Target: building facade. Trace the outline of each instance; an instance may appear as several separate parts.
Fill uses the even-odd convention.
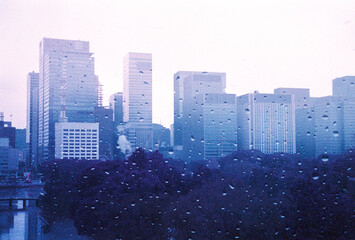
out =
[[[116,132],[114,128],[113,115],[113,110],[107,107],[96,107],[94,111],[95,121],[95,122],[99,123],[99,154],[100,152],[99,159],[102,160],[114,160],[114,151],[115,141],[114,134],[116,134]]]
[[[303,88],[279,88],[274,90],[274,94],[280,94],[293,95],[295,104],[295,119],[296,149],[296,153],[300,154],[303,158],[313,158],[315,155],[315,115],[314,106],[315,98],[310,97],[310,90]]]
[[[60,117],[61,109],[66,113],[66,117],[69,122],[95,122],[93,114],[94,109],[97,105],[98,99],[98,83],[94,71],[94,59],[89,48],[89,42],[83,41],[54,39],[44,38],[40,44],[39,84],[39,110],[38,149],[39,163],[49,160],[54,159],[55,147],[55,123],[59,121]]]
[[[13,148],[17,147],[16,146],[16,131],[15,127],[12,127],[12,123],[8,121],[6,121],[0,120],[0,138],[8,138],[9,140],[9,146]]]
[[[152,55],[149,53],[128,53],[124,59],[123,77],[124,81],[123,102],[123,121],[129,123],[126,127],[127,138],[130,143],[133,150],[138,147],[146,149],[153,149],[152,111]]]
[[[203,145],[203,153],[204,159],[220,158],[228,155],[237,150],[237,107],[236,96],[233,94],[204,94],[203,115],[203,128],[204,132]]]
[[[189,146],[191,142],[187,136],[191,136],[189,130],[193,125],[189,126],[188,123],[197,124],[190,121],[192,116],[195,112],[197,107],[199,107],[196,99],[198,95],[212,93],[221,94],[225,93],[226,81],[226,74],[224,73],[210,72],[180,71],[174,74],[174,146],[174,154],[179,155],[178,151],[184,152],[183,156],[192,156],[188,153],[192,151]],[[199,157],[203,158],[202,153]]]
[[[238,132],[237,136],[239,149],[256,149],[261,151],[264,153],[274,153],[278,152],[289,153],[296,153],[295,122],[295,114],[294,99],[293,95],[279,94],[263,94],[256,92],[240,96],[237,98],[238,104],[238,109],[237,113],[238,119]]]
[[[341,154],[344,150],[344,146],[342,138],[343,134],[342,111],[342,97],[328,96],[319,98],[315,102],[315,136],[316,140],[315,149],[315,155],[317,156],[321,154]]]
[[[113,111],[113,118],[114,126],[116,127],[123,124],[123,94],[122,92],[119,92],[112,94],[109,101],[110,103],[110,107]]]
[[[338,78],[337,78],[332,81],[332,86],[333,96],[340,96],[347,97],[351,97],[355,96],[355,76],[346,76]]]
[[[27,74],[27,101],[26,124],[26,134],[27,156],[26,167],[28,168],[33,167],[37,168],[38,154],[38,124],[39,118],[38,120],[39,102],[39,73],[32,72]]]
[[[78,159],[95,160],[99,159],[99,123],[88,123],[66,122],[59,122],[55,124],[55,159]]]

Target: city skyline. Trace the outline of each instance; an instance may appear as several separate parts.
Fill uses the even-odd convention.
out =
[[[310,88],[312,97],[331,96],[331,81],[335,78],[354,74],[355,51],[354,14],[355,3],[350,1],[329,1],[267,2],[235,2],[227,1],[220,3],[209,1],[191,3],[184,1],[178,3],[170,1],[165,2],[157,1],[147,3],[140,1],[125,3],[114,1],[105,1],[99,4],[86,1],[83,9],[83,2],[70,3],[65,1],[48,3],[39,1],[24,4],[20,1],[1,1],[0,6],[0,19],[4,24],[0,27],[0,31],[4,33],[0,40],[1,46],[6,46],[0,58],[0,79],[2,87],[0,94],[0,108],[5,114],[5,119],[11,121],[18,128],[24,128],[26,124],[26,77],[29,72],[38,72],[38,45],[43,36],[64,39],[81,39],[89,42],[96,61],[95,71],[104,87],[104,105],[108,105],[109,96],[114,93],[123,91],[123,77],[122,58],[128,52],[148,52],[153,54],[153,121],[168,127],[173,121],[173,74],[179,71],[193,71],[226,72],[227,84],[226,92],[239,96],[256,90],[267,93],[272,93],[273,89],[281,87],[298,88]]]

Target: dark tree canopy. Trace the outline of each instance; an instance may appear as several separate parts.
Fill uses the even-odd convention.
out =
[[[138,148],[128,159],[102,162],[59,160],[45,165],[46,193],[42,199],[43,207],[46,213],[54,218],[64,216],[72,218],[79,233],[91,236],[95,239],[313,239],[354,239],[355,233],[355,173],[352,153],[339,156],[322,156],[309,160],[301,159],[298,155],[282,154],[264,154],[258,151],[240,151],[213,162],[200,161],[187,164],[169,159],[164,159],[159,152],[147,152]]]

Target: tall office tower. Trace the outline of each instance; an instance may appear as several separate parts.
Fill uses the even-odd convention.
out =
[[[148,53],[128,53],[124,59],[124,77],[123,106],[123,121],[128,122],[127,129],[127,137],[131,145],[132,149],[139,147],[146,149],[153,149],[152,113],[152,55]]]
[[[39,73],[31,72],[33,73],[28,73],[27,78],[27,102],[26,129],[26,133],[27,157],[26,167],[28,168],[33,167],[37,167],[37,163],[38,157],[37,153],[38,147],[38,119],[39,101],[38,96],[39,98]]]
[[[315,134],[316,142],[315,144],[316,148],[315,152],[316,156],[326,153],[329,154],[339,154],[343,153],[344,149],[343,140],[343,129],[342,114],[343,110],[342,105],[342,98],[335,96],[329,96],[316,99],[315,104]]]
[[[60,118],[69,122],[94,122],[93,112],[98,100],[97,79],[94,72],[94,59],[89,49],[89,42],[84,41],[53,39],[44,38],[40,44],[39,85],[39,112],[38,147],[39,164],[44,161],[53,159],[55,150],[55,124]]]
[[[337,78],[333,80],[333,96],[351,97],[355,96],[355,76],[345,76],[343,77]]]
[[[238,105],[237,117],[238,119],[238,149],[256,149],[266,153],[284,152],[285,153],[296,153],[295,122],[295,114],[294,99],[293,95],[277,94],[263,94],[256,92],[237,97]]]
[[[112,94],[109,101],[110,107],[113,111],[113,118],[115,129],[118,125],[122,125],[123,123],[123,94],[122,92],[119,92]]]
[[[55,125],[55,159],[79,159],[94,160],[99,159],[99,123],[89,123],[67,122],[56,122]]]
[[[187,153],[192,149],[188,149],[188,145],[190,144],[190,140],[184,141],[184,136],[192,135],[187,131],[187,122],[192,113],[195,111],[196,105],[196,96],[199,94],[212,93],[221,94],[225,93],[226,81],[226,73],[206,72],[200,72],[180,71],[174,74],[174,148],[174,152],[181,151]]]
[[[300,154],[303,158],[311,158],[315,156],[315,121],[314,104],[315,98],[310,97],[310,93],[309,89],[299,88],[279,88],[274,90],[274,94],[290,94],[294,96],[295,104],[295,119],[296,141],[296,152]]]
[[[113,149],[115,145],[114,135],[115,133],[113,119],[113,110],[107,107],[96,107],[94,111],[95,121],[100,124],[99,125],[99,153],[100,151],[99,159],[102,160],[114,160],[114,149]]]

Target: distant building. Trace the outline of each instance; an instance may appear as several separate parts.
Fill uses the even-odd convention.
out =
[[[204,159],[210,159],[223,157],[228,155],[237,150],[237,107],[236,96],[233,94],[204,94],[203,99],[202,115],[203,127],[203,131],[204,135],[202,140],[203,146],[203,155]]]
[[[26,165],[27,151],[28,153],[26,142],[26,129],[16,129],[15,132],[15,146],[17,150],[22,152],[21,154],[21,158],[19,161],[18,165],[19,171],[23,171],[26,169]]]
[[[329,154],[340,154],[344,152],[344,148],[343,137],[344,135],[343,130],[342,111],[343,113],[342,105],[342,101],[341,97],[329,96],[323,97],[317,99],[315,103],[315,139],[316,137],[315,146],[315,152],[316,156],[326,153]]]
[[[114,126],[116,127],[123,124],[123,94],[122,92],[118,92],[113,94],[110,96],[110,107],[113,111],[113,116]]]
[[[355,149],[355,76],[347,76],[339,78],[333,80],[333,97],[341,97],[342,104],[341,105],[342,114],[341,118],[343,122],[342,123],[343,132],[340,136],[343,142],[344,152]]]
[[[133,150],[138,147],[153,150],[152,110],[152,55],[148,53],[128,53],[124,59],[124,78],[123,105],[123,121],[129,123],[126,126],[128,140],[130,143]]]
[[[9,143],[10,143],[8,138],[0,138],[0,177],[3,176],[16,175],[18,170],[19,162],[23,162],[24,160],[24,156],[23,151],[14,148],[9,145]]]
[[[8,138],[9,140],[9,146],[13,148],[17,147],[16,146],[16,131],[15,127],[12,127],[12,123],[8,121],[0,120],[0,138]]]
[[[25,151],[26,149],[26,129],[16,129],[15,132],[15,148],[18,149]]]
[[[56,136],[55,157],[57,159],[83,159],[90,160],[99,159],[99,123],[86,123],[64,122],[60,122],[55,124],[55,132]]]
[[[113,160],[114,154],[113,155],[115,143],[114,142],[114,137],[115,131],[113,121],[113,110],[107,107],[96,107],[94,111],[95,121],[95,122],[99,123],[99,153],[100,151],[99,159],[102,160]]]
[[[185,123],[189,122],[193,123],[189,120],[194,113],[197,107],[196,100],[197,95],[211,93],[221,94],[225,93],[226,81],[226,73],[206,72],[198,72],[180,71],[174,74],[174,146],[174,156],[181,156],[177,151],[182,151],[184,156],[191,156],[188,152],[193,152],[190,146],[191,140],[186,136],[191,136],[190,132],[187,129],[194,126],[189,126]],[[202,153],[199,157],[203,158]]]
[[[39,73],[31,72],[33,73],[28,73],[27,78],[27,101],[26,124],[26,134],[27,154],[27,158],[26,167],[28,168],[32,167],[36,168],[38,164],[38,124],[39,118],[38,120],[39,106]]]
[[[316,155],[325,154],[341,154],[353,149],[354,151],[355,143],[355,76],[345,76],[333,80],[333,96],[318,98],[315,103],[315,123],[316,151]]]
[[[45,161],[54,159],[55,155],[55,148],[58,144],[55,141],[55,124],[59,121],[60,117],[61,109],[65,108],[65,111],[68,122],[85,123],[93,123],[95,120],[93,114],[94,109],[98,104],[98,81],[94,71],[94,59],[89,48],[89,42],[85,41],[54,39],[44,38],[40,43],[39,86],[39,112],[38,149],[39,163]]]
[[[265,94],[254,92],[237,97],[238,105],[238,109],[237,113],[238,119],[238,149],[256,149],[266,153],[273,153],[277,152],[290,153],[296,153],[295,120],[294,95],[276,94]]]
[[[296,152],[305,158],[313,158],[315,155],[315,117],[314,106],[315,98],[310,97],[310,93],[309,89],[301,88],[279,88],[274,90],[274,93],[282,95],[283,94],[290,95],[290,94],[294,96],[295,106],[295,113],[296,147]]]
[[[166,128],[162,125],[153,123],[152,128],[153,126],[153,136],[154,150],[166,149],[170,147],[170,129]]]
[[[354,97],[355,95],[355,76],[345,76],[343,77],[337,78],[333,80],[333,89],[332,87],[333,92],[333,96],[348,97]]]

